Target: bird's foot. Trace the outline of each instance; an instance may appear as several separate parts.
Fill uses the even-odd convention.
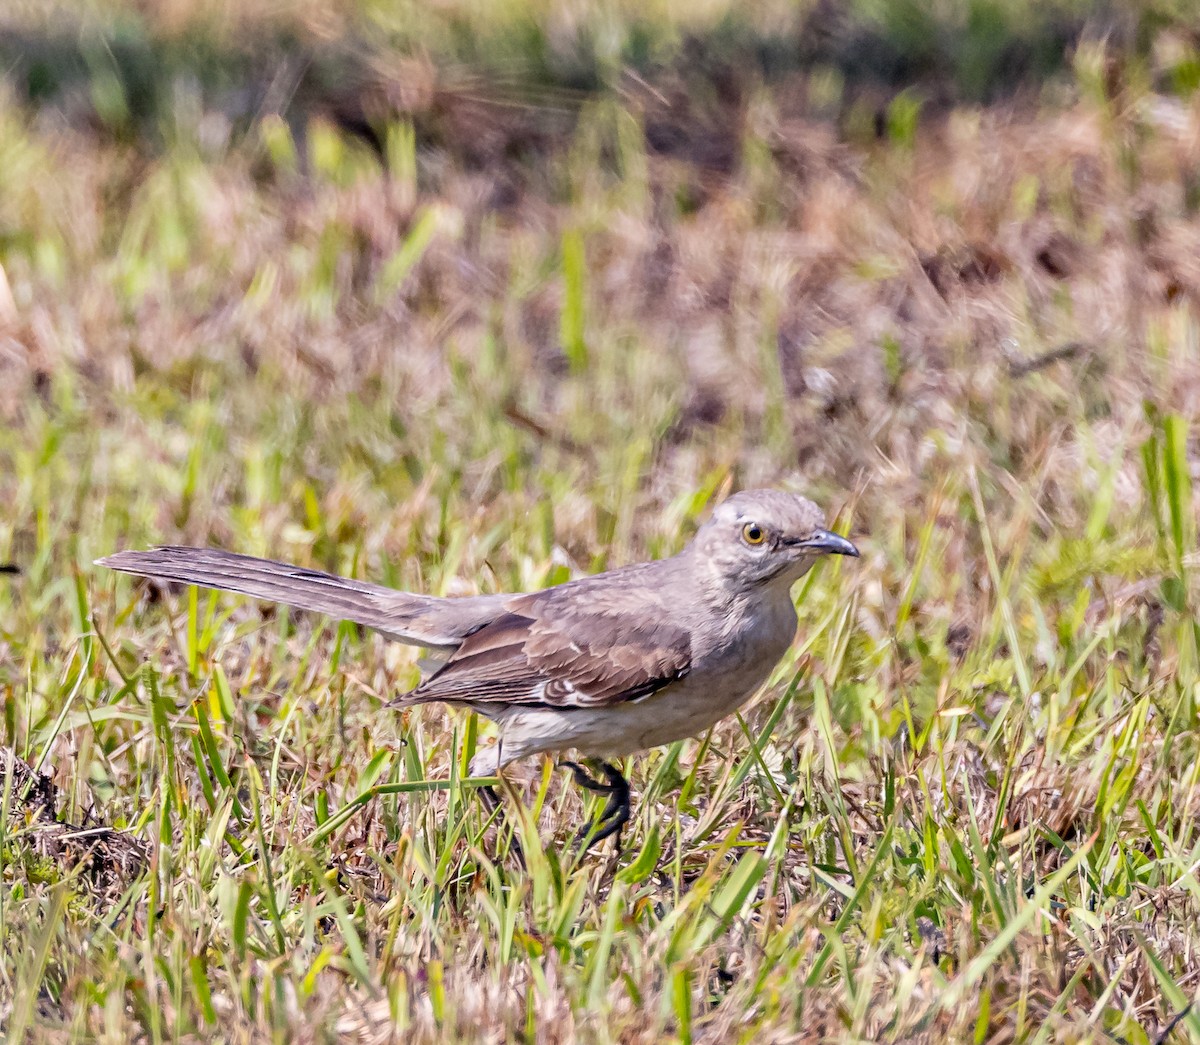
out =
[[[620,833],[632,815],[630,788],[628,782],[619,769],[607,761],[598,764],[607,782],[602,782],[590,776],[582,766],[572,761],[562,761],[558,767],[570,769],[576,783],[586,790],[607,795],[609,799],[597,820],[584,826],[575,836],[575,843],[581,851],[613,835],[617,835],[616,850],[620,851]]]

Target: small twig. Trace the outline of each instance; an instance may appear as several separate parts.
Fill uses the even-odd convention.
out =
[[[1188,1004],[1176,1015],[1171,1019],[1160,1033],[1154,1040],[1154,1045],[1164,1045],[1170,1035],[1179,1023],[1188,1015],[1195,1005],[1194,1001]]]
[[[92,837],[110,837],[116,834],[130,835],[129,831],[122,831],[104,826],[73,830],[66,830],[59,837],[63,840],[75,840]]]
[[[515,427],[533,435],[542,441],[552,443],[575,454],[585,454],[588,450],[565,433],[553,430],[521,408],[514,400],[510,399],[503,405],[503,413],[506,420]]]
[[[1071,341],[1040,355],[1027,359],[1020,358],[1014,354],[1008,356],[1008,372],[1010,377],[1017,378],[1025,376],[1047,367],[1057,362],[1073,358],[1083,353],[1088,347],[1085,343],[1077,341]]]
[[[120,677],[124,685],[128,686],[130,682],[130,677],[121,667],[113,650],[106,639],[99,626],[96,615],[93,613],[90,618],[94,633],[98,639],[104,651]]]

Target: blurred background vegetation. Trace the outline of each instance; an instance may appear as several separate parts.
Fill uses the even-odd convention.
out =
[[[1200,29],[1193,3],[1058,0],[593,3],[343,0],[8,0],[0,14],[0,561],[0,668],[4,745],[49,776],[36,790],[6,788],[0,855],[0,1018],[11,1041],[210,1037],[504,1040],[788,1039],[1198,1041],[1200,672],[1195,536],[1200,420]],[[715,496],[751,484],[802,488],[851,529],[864,558],[814,574],[800,592],[801,637],[761,701],[705,738],[632,760],[640,813],[623,856],[571,865],[561,854],[584,809],[546,766],[514,773],[530,873],[517,876],[456,776],[478,726],[435,708],[385,717],[378,703],[417,680],[416,652],[222,596],[172,595],[97,574],[90,560],[124,546],[208,542],[437,593],[526,589],[678,548]]]
[[[0,52],[8,81],[20,101],[117,136],[159,143],[187,130],[195,111],[221,114],[239,136],[266,114],[284,113],[293,121],[326,111],[380,148],[388,120],[403,112],[421,117],[420,138],[437,140],[436,91],[460,91],[499,105],[543,105],[571,115],[589,98],[625,95],[634,85],[683,84],[693,106],[728,108],[759,86],[807,95],[808,108],[865,132],[878,127],[879,111],[905,91],[934,106],[1044,97],[1071,88],[1072,62],[1080,47],[1103,45],[1110,81],[1134,79],[1181,97],[1189,97],[1200,76],[1195,49],[1195,12],[1184,0],[1132,0],[1118,4],[1080,0],[964,0],[958,3],[880,2],[677,2],[569,4],[516,0],[495,3],[335,0],[229,3],[224,0],[93,0],[86,4],[40,0],[12,0],[3,14]]]

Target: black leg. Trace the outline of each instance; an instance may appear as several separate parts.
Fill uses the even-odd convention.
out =
[[[631,817],[631,796],[628,782],[618,768],[607,762],[600,763],[600,768],[608,783],[603,783],[593,778],[577,763],[565,760],[559,766],[570,770],[577,784],[586,790],[608,795],[608,801],[600,816],[594,823],[586,825],[576,834],[576,844],[586,847],[604,840],[613,835],[617,835],[617,849],[620,850],[620,832]]]
[[[500,798],[495,789],[490,784],[478,788],[481,801],[489,817],[495,819],[497,845],[499,845],[501,833],[506,825],[506,820]],[[521,866],[525,866],[523,851],[514,831],[510,831],[509,848]]]
[[[489,817],[499,812],[498,821],[504,820],[500,799],[495,789],[490,785],[486,785],[477,789],[481,800]]]

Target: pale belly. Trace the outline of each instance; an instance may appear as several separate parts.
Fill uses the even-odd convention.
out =
[[[501,727],[501,743],[478,753],[472,764],[472,773],[484,776],[511,762],[535,753],[574,750],[587,757],[617,757],[699,735],[740,707],[757,692],[791,641],[776,641],[763,648],[746,651],[746,656],[719,673],[703,668],[645,699],[599,708],[574,710],[514,707],[493,715]]]

